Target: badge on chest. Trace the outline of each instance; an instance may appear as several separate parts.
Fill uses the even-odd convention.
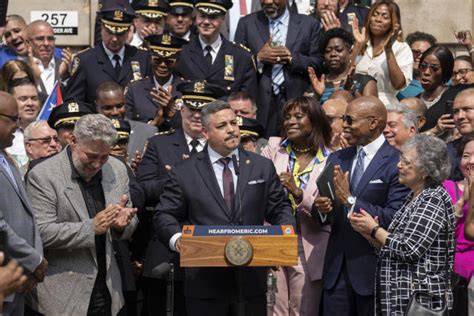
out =
[[[224,76],[224,80],[230,81],[234,81],[235,80],[234,75],[234,59],[233,55],[225,55],[225,63]]]

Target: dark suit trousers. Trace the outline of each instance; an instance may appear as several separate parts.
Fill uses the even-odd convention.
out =
[[[283,116],[282,109],[285,102],[287,101],[286,98],[285,88],[282,86],[280,89],[280,93],[277,95],[275,95],[272,90],[270,102],[270,110],[269,114],[266,128],[267,138],[274,136],[282,136],[281,133],[283,125]]]
[[[342,265],[342,268],[337,281],[333,288],[329,290],[324,290],[323,295],[323,315],[326,316],[374,316],[374,296],[364,296],[357,294],[351,286],[346,267],[346,262],[344,261]]]
[[[166,316],[166,305],[167,281],[163,279],[145,278],[146,282],[146,306],[149,316]],[[174,301],[173,316],[186,316],[186,307],[184,295],[184,282],[175,280],[174,285]]]
[[[225,299],[205,299],[191,298],[187,297],[186,300],[187,311],[189,316],[237,316],[235,310],[236,305],[233,301]],[[245,307],[244,316],[263,316],[267,314],[266,305],[266,300],[265,296],[259,296],[246,299],[244,303]]]

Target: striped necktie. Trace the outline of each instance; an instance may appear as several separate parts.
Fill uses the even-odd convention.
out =
[[[279,64],[275,64],[272,68],[272,86],[274,94],[277,95],[280,93],[280,87],[284,81],[284,76],[283,65]],[[283,40],[283,35],[281,29],[281,22],[279,21],[271,20],[270,24],[271,28],[272,37],[272,41],[278,43],[278,45],[284,45]]]

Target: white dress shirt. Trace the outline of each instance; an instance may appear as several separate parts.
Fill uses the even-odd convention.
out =
[[[222,44],[222,39],[220,35],[217,38],[213,43],[207,43],[202,39],[200,35],[199,36],[199,41],[201,45],[203,51],[203,55],[206,56],[207,52],[207,50],[205,49],[208,45],[212,47],[211,52],[212,62],[213,64],[215,60],[220,48]]]
[[[5,150],[15,162],[17,166],[17,168],[20,168],[28,162],[28,155],[27,157],[24,141],[24,133],[23,129],[19,128],[17,128],[14,134],[14,138],[11,146],[5,149]]]
[[[396,95],[400,90],[397,90],[392,86],[390,79],[385,51],[373,58],[373,49],[369,40],[367,48],[363,56],[357,56],[356,61],[356,72],[374,77],[377,81],[378,97],[386,106],[392,103],[398,102]],[[395,41],[392,47],[397,63],[401,70],[405,78],[405,86],[400,89],[403,90],[411,82],[413,74],[413,54],[408,44],[404,42]]]
[[[125,50],[125,46],[122,47],[118,53],[114,53],[106,47],[104,43],[102,43],[104,49],[113,67],[115,67],[115,62],[116,62],[113,58],[114,55],[118,55],[120,58],[120,63],[121,67],[123,65]]]
[[[365,153],[364,164],[364,172],[378,151],[384,143],[385,142],[385,138],[383,134],[382,134],[370,143],[364,146],[357,146],[357,154],[361,148],[363,149]],[[351,177],[353,173],[357,162],[357,157],[358,155],[356,154],[353,160],[351,170]]]
[[[132,46],[138,47],[137,48],[142,46],[143,42],[143,41],[138,34],[138,33],[135,32],[133,35],[132,39],[130,43],[131,47]]]
[[[41,79],[43,83],[46,90],[47,91],[42,91],[44,92],[48,95],[50,95],[54,87],[55,81],[55,62],[54,55],[47,67],[44,67],[43,63],[39,59],[35,58],[35,62],[36,62],[41,73]]]
[[[173,79],[173,75],[171,75],[168,81],[162,85],[159,84],[155,77],[153,77],[155,85],[155,86],[158,90],[160,86],[162,88],[167,91],[168,91],[168,87],[171,86]]]

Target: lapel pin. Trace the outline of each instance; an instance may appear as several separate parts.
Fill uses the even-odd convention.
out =
[[[247,159],[246,162],[247,165],[250,164],[250,160]]]

